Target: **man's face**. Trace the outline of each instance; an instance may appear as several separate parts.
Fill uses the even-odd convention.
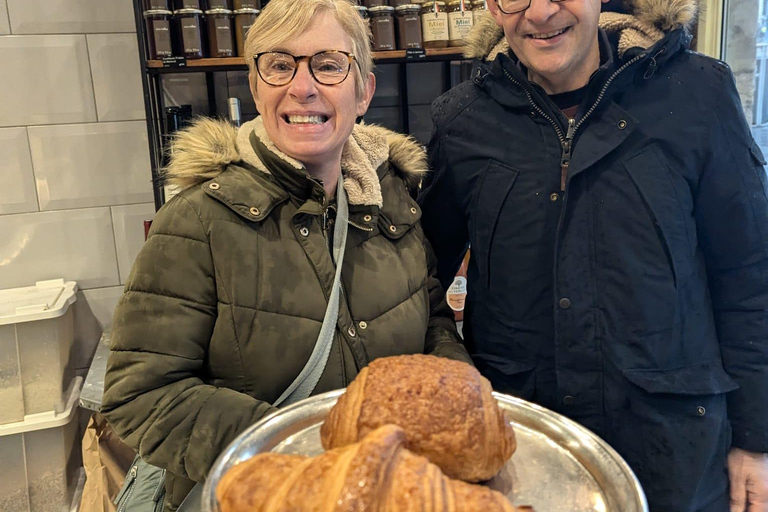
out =
[[[502,27],[511,49],[529,71],[530,79],[540,84],[550,94],[574,90],[586,85],[591,75],[599,66],[598,25],[601,3],[608,0],[566,0],[558,2],[547,0],[532,0],[529,8],[521,13],[507,14],[501,12],[495,0],[489,0],[488,6],[498,25]]]

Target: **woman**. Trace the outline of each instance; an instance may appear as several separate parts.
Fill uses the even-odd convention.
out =
[[[431,252],[419,224],[420,210],[408,191],[417,185],[426,167],[422,149],[411,140],[381,128],[354,124],[366,111],[375,87],[367,26],[347,0],[271,0],[245,41],[252,93],[261,116],[238,130],[224,122],[203,119],[176,139],[169,171],[169,180],[186,188],[159,211],[116,311],[102,411],[119,435],[149,463],[168,470],[166,510],[175,510],[196,481],[201,483],[218,454],[243,430],[269,412],[302,371],[314,349],[333,287],[335,268],[332,252],[335,226],[337,185],[342,172],[349,219],[341,276],[342,290],[331,349],[312,395],[345,386],[374,358],[406,353],[427,353],[468,360],[435,276]]]

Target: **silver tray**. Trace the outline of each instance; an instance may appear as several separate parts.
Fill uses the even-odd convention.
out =
[[[646,498],[633,472],[626,463],[609,445],[585,428],[562,416],[539,406],[505,394],[493,393],[507,418],[514,427],[517,441],[517,450],[499,474],[486,484],[503,493],[516,505],[531,505],[539,512],[648,512]],[[287,407],[255,424],[243,433],[218,457],[204,485],[202,499],[203,512],[219,512],[215,489],[222,475],[233,466],[252,457],[258,453],[269,451],[290,454],[317,455],[323,451],[320,441],[319,430],[326,416],[344,390],[337,390],[310,398]]]

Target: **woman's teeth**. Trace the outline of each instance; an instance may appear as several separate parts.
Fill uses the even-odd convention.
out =
[[[559,35],[565,32],[568,29],[560,29],[562,30],[554,31],[549,33],[539,34],[531,34],[530,37],[534,39],[547,39],[558,36]]]
[[[322,124],[327,121],[327,117],[320,115],[307,116],[301,115],[290,115],[286,116],[289,124]]]

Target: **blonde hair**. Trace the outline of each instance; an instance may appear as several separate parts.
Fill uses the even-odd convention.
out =
[[[254,57],[259,53],[275,49],[287,41],[297,37],[308,28],[316,16],[326,12],[331,13],[351,39],[356,66],[353,62],[353,69],[358,67],[359,73],[354,73],[358,98],[363,95],[369,74],[373,68],[373,63],[370,43],[371,33],[367,22],[360,15],[354,3],[349,0],[271,0],[248,31],[244,47],[245,59],[249,67],[252,85],[256,83],[256,69]]]

